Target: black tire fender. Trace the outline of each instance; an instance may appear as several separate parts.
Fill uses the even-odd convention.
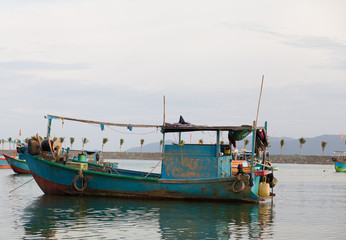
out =
[[[244,181],[240,179],[240,175],[238,175],[237,180],[233,182],[235,183],[232,184],[232,191],[236,193],[240,193],[241,192],[245,189],[245,185]],[[237,189],[237,186],[240,182],[241,186],[241,187]]]
[[[78,175],[76,175],[73,180],[72,183],[73,188],[77,191],[79,192],[83,192],[87,187],[87,180],[84,176]],[[82,180],[82,186],[83,187],[79,188],[76,183],[79,178],[83,179]]]

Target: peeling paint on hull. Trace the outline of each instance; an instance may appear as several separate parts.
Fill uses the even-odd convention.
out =
[[[158,178],[150,178],[121,176],[114,174],[109,174],[83,170],[83,174],[87,181],[87,186],[85,190],[81,191],[77,191],[73,186],[73,179],[78,176],[79,170],[74,168],[62,165],[38,158],[39,157],[28,156],[27,162],[35,180],[44,193],[51,194],[79,195],[92,196],[130,197],[139,198],[170,199],[196,199],[226,201],[251,201],[256,202],[261,200],[257,195],[253,193],[247,182],[244,191],[235,194],[232,190],[232,185],[236,178],[215,179],[187,180],[180,180],[180,182],[167,180],[162,181]]]

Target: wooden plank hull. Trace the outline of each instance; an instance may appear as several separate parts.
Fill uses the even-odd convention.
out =
[[[29,174],[31,173],[27,164],[25,160],[18,159],[7,155],[3,154],[7,161],[10,167],[15,173],[24,174]]]
[[[5,158],[0,158],[0,169],[10,169],[11,168],[9,164],[8,163]]]
[[[39,157],[26,154],[27,163],[33,176],[37,183],[44,193],[50,194],[69,195],[101,196],[122,197],[129,197],[163,199],[194,199],[230,201],[249,201],[256,202],[265,200],[252,191],[252,189],[258,189],[258,181],[254,181],[255,185],[250,188],[247,176],[243,176],[244,190],[238,193],[234,192],[233,188],[233,183],[237,180],[236,177],[204,179],[178,179],[161,179],[158,177],[148,177],[134,176],[132,170],[132,175],[126,175],[126,171],[122,171],[121,175],[115,173],[111,174],[98,172],[89,170],[81,170],[71,167],[46,160]],[[81,181],[81,174],[85,179],[87,183],[83,185]]]

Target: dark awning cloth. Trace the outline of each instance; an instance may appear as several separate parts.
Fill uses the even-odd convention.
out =
[[[238,130],[233,129],[229,131],[229,138],[234,140],[236,141],[240,141],[242,140],[246,137],[251,133],[251,129],[236,129]]]
[[[253,127],[249,125],[235,126],[213,126],[197,125],[193,125],[187,126],[179,124],[172,124],[166,123],[164,127],[163,125],[162,131],[163,133],[174,132],[183,132],[202,131],[221,131],[240,130],[251,130],[252,128]]]
[[[236,126],[214,126],[198,125],[194,125],[190,123],[186,122],[182,116],[181,115],[179,121],[180,122],[171,124],[172,123],[164,123],[166,124],[162,127],[162,131],[163,133],[174,132],[182,132],[203,131],[221,131],[240,130],[251,130],[253,126],[248,125]]]

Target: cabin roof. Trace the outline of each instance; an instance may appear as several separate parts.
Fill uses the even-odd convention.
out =
[[[166,125],[162,127],[162,132],[166,133],[173,132],[183,132],[202,131],[221,131],[240,130],[251,130],[252,128],[253,127],[249,125],[233,126],[212,126],[198,125],[182,126],[170,125]]]

